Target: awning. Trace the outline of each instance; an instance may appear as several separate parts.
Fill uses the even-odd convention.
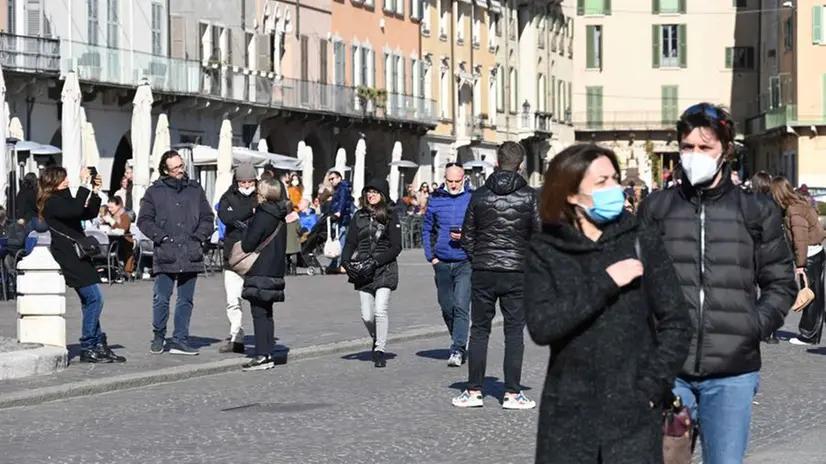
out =
[[[297,171],[302,169],[300,160],[288,156],[262,152],[242,147],[233,147],[232,150],[234,166],[244,163],[251,164],[256,167],[261,168],[268,164],[272,164],[276,169],[292,171]],[[218,150],[212,147],[201,145],[195,145],[191,148],[193,159],[193,163],[197,166],[205,166],[217,164]]]

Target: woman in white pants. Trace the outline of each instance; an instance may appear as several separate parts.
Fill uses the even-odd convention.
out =
[[[396,260],[402,249],[401,226],[397,216],[389,204],[389,185],[384,179],[375,179],[368,183],[362,191],[361,203],[363,207],[357,211],[350,224],[342,254],[342,265],[347,271],[349,279],[359,293],[362,319],[373,340],[373,349],[372,356],[375,367],[382,368],[386,366],[385,352],[388,327],[388,317],[387,313],[391,292],[398,287],[398,265]]]

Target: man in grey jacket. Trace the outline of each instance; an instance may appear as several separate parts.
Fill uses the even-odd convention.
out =
[[[170,354],[187,355],[197,355],[198,351],[189,344],[189,327],[197,275],[204,270],[203,243],[210,239],[214,226],[214,215],[203,190],[196,181],[187,178],[182,157],[173,149],[162,155],[159,165],[160,178],[149,187],[140,204],[137,226],[144,235],[154,243],[153,270],[155,277],[153,307],[153,323],[154,337],[150,347],[151,354],[163,354],[171,295],[177,282],[178,291],[174,319],[174,328],[172,342],[169,347]]]

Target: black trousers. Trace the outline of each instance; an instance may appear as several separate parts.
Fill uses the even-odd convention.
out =
[[[525,324],[523,301],[524,274],[520,272],[474,271],[471,278],[472,294],[471,321],[468,354],[469,379],[467,390],[482,391],[486,367],[488,345],[492,322],[495,315],[495,307],[498,300],[504,320],[505,348],[503,369],[505,393],[517,393],[521,391],[521,378],[524,344],[523,335]]]
[[[809,284],[815,295],[814,299],[808,306],[804,308],[799,325],[799,334],[798,338],[802,341],[810,343],[819,344],[822,336],[824,321],[824,313],[826,310],[826,295],[824,295],[824,271],[823,273],[825,251],[821,252],[807,259],[805,271],[809,281]]]
[[[269,303],[256,300],[250,300],[251,312],[253,321],[256,355],[261,356],[268,356],[272,354],[274,346],[274,332],[273,303]]]

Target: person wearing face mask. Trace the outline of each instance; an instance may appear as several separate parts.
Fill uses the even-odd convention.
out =
[[[549,347],[551,356],[540,407],[535,462],[545,464],[567,463],[659,464],[663,462],[662,407],[671,400],[670,387],[688,353],[691,334],[688,304],[682,294],[675,269],[656,228],[642,226],[637,217],[623,209],[625,196],[619,181],[619,164],[613,151],[594,145],[574,145],[557,154],[548,165],[541,194],[542,233],[533,235],[526,257],[524,305],[528,332],[536,344]]]
[[[302,200],[303,192],[303,188],[300,179],[296,173],[289,174],[288,182],[285,183],[287,188],[289,199],[294,206],[294,211],[298,213],[298,206]]]
[[[690,306],[694,331],[689,355],[673,388],[698,421],[703,462],[713,464],[742,462],[747,448],[753,400],[759,386],[761,365],[760,342],[782,326],[786,315],[795,301],[797,290],[794,273],[794,260],[783,229],[783,213],[771,198],[735,186],[731,179],[731,168],[725,159],[733,150],[735,128],[730,116],[723,108],[706,103],[700,103],[685,110],[675,127],[679,138],[682,181],[677,187],[654,192],[643,201],[637,214],[643,222],[659,230],[676,267],[678,281]]]
[[[244,333],[242,325],[242,311],[241,304],[244,278],[231,270],[228,265],[228,260],[231,254],[232,247],[241,240],[243,232],[247,227],[254,214],[255,207],[259,204],[255,194],[256,190],[256,169],[250,164],[241,164],[235,170],[234,183],[221,197],[218,208],[218,216],[225,226],[224,251],[224,283],[226,298],[226,307],[227,317],[230,323],[230,332],[229,337],[219,348],[220,353],[244,353]]]

